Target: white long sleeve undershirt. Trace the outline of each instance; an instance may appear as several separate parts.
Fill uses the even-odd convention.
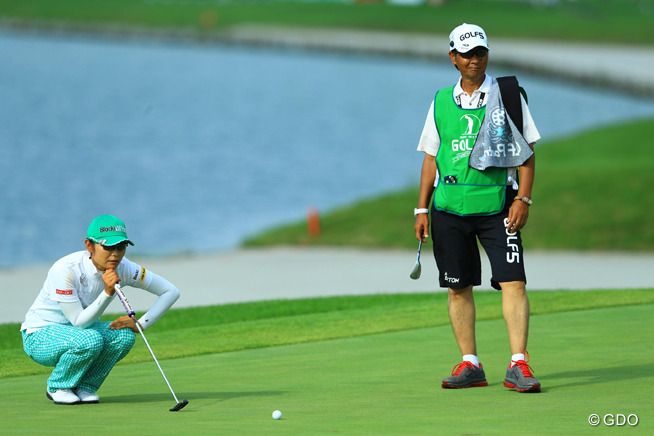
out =
[[[152,277],[150,285],[144,290],[159,296],[153,305],[138,321],[144,330],[160,319],[170,308],[180,296],[179,290],[170,282],[162,277],[150,272]],[[59,306],[66,317],[75,327],[83,329],[96,322],[114,298],[114,296],[109,296],[103,291],[94,302],[86,308],[83,307],[80,301],[70,302],[58,302]]]
[[[114,298],[103,291],[93,303],[86,308],[83,307],[80,301],[70,302],[58,302],[59,306],[66,317],[75,327],[83,329],[95,323]]]

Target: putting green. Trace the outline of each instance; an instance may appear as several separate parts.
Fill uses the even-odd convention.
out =
[[[640,421],[636,427],[625,426],[621,429],[646,435],[654,431],[654,400],[648,389],[653,381],[654,356],[649,350],[654,336],[648,324],[654,313],[654,305],[642,305],[532,316],[530,350],[535,375],[544,385],[542,394],[518,394],[501,386],[509,356],[504,322],[499,320],[477,322],[479,353],[489,381],[489,387],[463,390],[441,390],[440,381],[460,358],[450,327],[435,327],[327,341],[161,361],[163,367],[180,400],[185,397],[191,403],[179,413],[167,412],[175,403],[153,362],[117,366],[101,390],[101,405],[56,406],[46,399],[44,375],[0,379],[0,390],[11,404],[0,411],[4,434],[112,434],[129,431],[147,434],[311,435],[337,433],[355,435],[502,434],[563,434],[596,433],[601,429],[589,426],[589,414],[636,414]],[[277,408],[283,412],[283,420],[273,420],[270,413]]]

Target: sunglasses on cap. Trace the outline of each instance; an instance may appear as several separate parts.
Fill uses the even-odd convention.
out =
[[[124,241],[117,244],[109,246],[102,245],[103,249],[107,251],[123,251],[127,249],[128,243],[127,241]]]
[[[457,52],[455,53],[465,59],[472,59],[475,55],[479,58],[483,58],[487,56],[489,52],[490,51],[486,48],[481,47],[469,51],[465,53]]]

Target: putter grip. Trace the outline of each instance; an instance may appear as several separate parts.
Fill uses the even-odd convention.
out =
[[[135,314],[126,298],[125,294],[123,293],[122,289],[118,283],[117,282],[114,286],[116,294],[117,294],[123,305],[127,313],[130,317],[135,318]]]

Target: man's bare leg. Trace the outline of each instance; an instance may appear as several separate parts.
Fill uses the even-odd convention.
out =
[[[442,383],[442,388],[461,388],[480,387],[488,385],[483,368],[479,362],[477,356],[475,329],[475,322],[476,312],[472,289],[472,285],[463,289],[458,290],[448,289],[448,310],[455,337],[461,352],[464,357],[464,361],[457,365],[453,371],[451,376],[444,379]]]
[[[503,315],[507,326],[510,348],[512,354],[524,353],[526,349],[527,345],[529,325],[529,303],[526,291],[525,282],[521,281],[499,283],[502,289],[502,299]]]
[[[475,328],[475,321],[476,313],[472,286],[469,286],[460,290],[448,289],[448,312],[456,340],[462,355],[477,355]]]

